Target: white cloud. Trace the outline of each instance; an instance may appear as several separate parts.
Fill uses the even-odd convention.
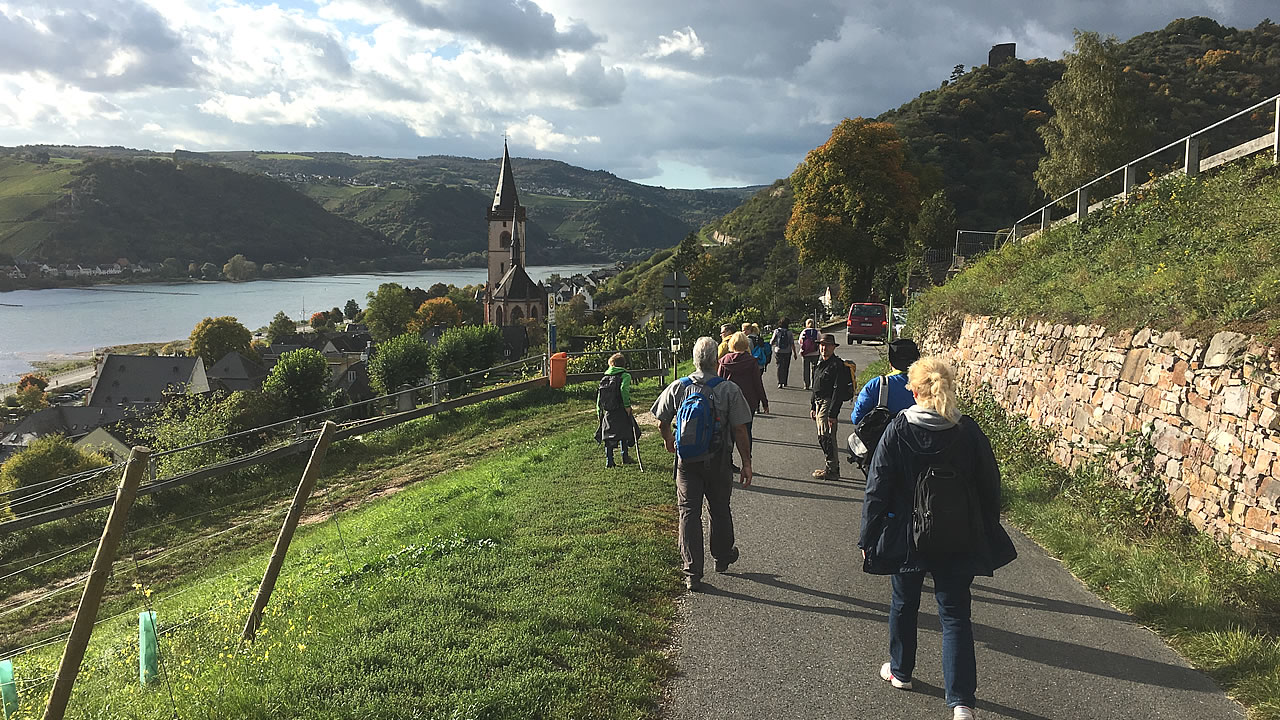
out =
[[[693,27],[686,26],[683,30],[677,29],[667,35],[660,36],[657,45],[644,55],[648,57],[655,58],[663,58],[676,54],[685,54],[693,58],[701,58],[705,53],[705,48]]]
[[[563,151],[581,144],[598,144],[601,140],[599,136],[590,135],[584,136],[574,136],[556,131],[552,123],[537,115],[528,115],[520,121],[506,126],[506,132],[514,143],[530,146],[540,151]]]

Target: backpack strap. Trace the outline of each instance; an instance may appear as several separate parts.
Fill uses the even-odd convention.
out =
[[[679,379],[679,382],[686,388],[694,384],[700,384],[710,389],[715,387],[725,380],[723,377],[715,376],[704,382],[695,381],[692,376],[688,376]]]
[[[880,380],[879,389],[878,407],[888,407],[888,394],[887,375],[883,375],[878,379]]]

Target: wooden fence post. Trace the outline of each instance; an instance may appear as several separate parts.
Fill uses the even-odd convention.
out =
[[[1190,136],[1186,139],[1185,148],[1185,154],[1184,171],[1186,176],[1191,177],[1195,177],[1199,174],[1200,168],[1200,158],[1198,138],[1195,136]]]
[[[139,483],[147,471],[150,449],[143,447],[134,447],[126,466],[98,547],[91,565],[89,576],[64,650],[44,714],[44,720],[63,720],[74,684],[92,632],[103,592],[111,573],[113,562]]]
[[[242,640],[252,642],[255,638],[263,613],[272,593],[305,504],[313,489],[326,453],[337,427],[335,423],[327,420],[323,425],[311,456],[306,466],[274,548],[267,568],[242,634]]]

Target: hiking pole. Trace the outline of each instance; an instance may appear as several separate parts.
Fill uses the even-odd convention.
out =
[[[644,468],[642,459],[639,448],[638,428],[634,417],[632,417],[633,435],[635,442],[634,446],[636,454],[637,462],[642,473],[644,472]]]

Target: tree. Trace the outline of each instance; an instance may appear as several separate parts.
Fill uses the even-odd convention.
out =
[[[908,227],[919,208],[919,182],[906,163],[905,145],[891,124],[859,118],[842,120],[825,144],[811,151],[790,177],[795,201],[784,235],[797,248],[800,262],[807,265],[829,264],[839,271],[842,300],[869,298],[872,290],[872,280],[878,267],[894,263],[902,254]]]
[[[308,323],[310,327],[317,331],[332,327],[331,319],[327,311],[319,311],[312,314],[309,319]]]
[[[344,314],[342,310],[335,306],[328,311],[329,319],[329,324],[335,327],[344,321]]]
[[[419,333],[430,328],[440,325],[455,327],[461,324],[462,318],[460,311],[453,301],[446,297],[438,297],[427,300],[421,304],[407,325],[410,332]]]
[[[447,379],[494,366],[500,362],[503,356],[504,345],[501,330],[493,325],[477,325],[450,329],[443,333],[432,353],[431,359],[432,373],[438,379]]]
[[[360,312],[360,308],[357,302],[353,299],[349,299],[344,306],[343,313],[346,319],[353,321]]]
[[[14,395],[18,402],[19,406],[28,411],[33,412],[48,407],[48,400],[45,391],[48,385],[48,380],[43,376],[33,373],[29,373],[22,376],[19,381]]]
[[[329,372],[324,356],[317,350],[310,348],[302,348],[282,354],[263,383],[263,392],[277,400],[294,417],[318,412],[327,406],[326,386],[329,380]]]
[[[61,434],[50,434],[34,440],[24,449],[7,460],[0,469],[0,492],[19,489],[59,477],[78,473],[109,465],[109,460],[101,454],[84,452],[75,447],[71,441]],[[98,482],[76,483],[64,490],[22,503],[15,511],[21,514],[26,514],[85,495],[89,495],[108,487],[115,478],[105,478]],[[8,511],[7,506],[0,514],[1,519]],[[21,495],[16,495],[17,500],[21,500]]]
[[[948,198],[944,190],[938,190],[923,201],[916,221],[910,226],[906,257],[906,269],[909,274],[923,273],[925,269],[925,257],[930,250],[948,249],[954,247],[955,234],[957,221],[955,208]]]
[[[368,362],[368,373],[371,386],[381,394],[388,394],[406,385],[412,386],[419,384],[431,375],[431,348],[421,336],[416,333],[410,332],[391,339],[378,345],[375,352]]]
[[[1040,188],[1050,197],[1058,197],[1140,155],[1151,133],[1150,121],[1144,120],[1142,109],[1148,102],[1142,81],[1126,68],[1120,56],[1121,46],[1113,35],[1103,39],[1096,33],[1076,30],[1074,50],[1064,55],[1066,69],[1061,79],[1048,90],[1048,98],[1055,115],[1038,128],[1047,153],[1040,161],[1034,176]]]
[[[181,261],[173,257],[169,257],[164,260],[160,269],[160,273],[166,277],[178,277],[182,275],[184,271]]]
[[[223,267],[222,272],[226,279],[233,281],[242,281],[251,279],[258,276],[258,264],[250,261],[242,254],[235,254]]]
[[[295,322],[288,317],[283,311],[278,311],[273,317],[267,328],[267,337],[269,342],[273,344],[277,342],[281,339],[296,334],[297,327]]]
[[[207,262],[199,267],[199,276],[206,280],[216,280],[220,278],[220,268],[212,263]]]
[[[187,351],[186,345],[180,341],[175,341],[166,344],[160,348],[159,354],[165,356],[174,356],[178,357],[185,356]]]
[[[231,315],[214,318],[204,318],[194,328],[189,339],[189,351],[191,355],[202,358],[207,368],[212,365],[232,351],[249,355],[252,338],[252,332]]]
[[[702,253],[702,244],[697,232],[690,232],[681,241],[673,258],[673,265],[676,270],[688,274]]]
[[[395,283],[382,283],[376,291],[368,294],[368,304],[365,314],[365,321],[375,342],[381,342],[404,333],[414,313],[414,307],[404,287]]]

